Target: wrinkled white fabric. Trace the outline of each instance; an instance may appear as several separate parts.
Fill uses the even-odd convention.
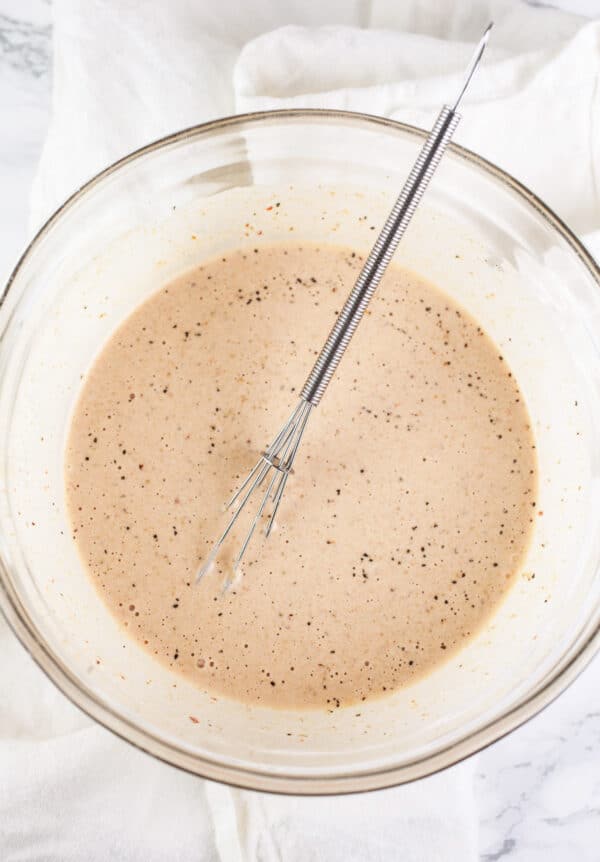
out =
[[[457,140],[505,167],[542,197],[579,233],[600,229],[600,85],[600,24],[555,10],[528,7],[517,0],[474,0],[466,5],[449,0],[353,0],[218,1],[56,0],[53,115],[32,197],[32,228],[93,173],[136,147],[179,128],[235,112],[282,107],[336,107],[384,115],[427,126],[443,102],[453,97],[474,42],[492,17],[497,25],[485,64],[467,96]],[[0,858],[5,862],[98,862],[106,860],[187,860],[235,862],[393,860],[405,862],[468,862],[477,858],[473,760],[413,785],[363,796],[313,800],[271,796],[234,790],[185,775],[133,749],[79,713],[44,677],[2,624],[0,628]]]
[[[530,48],[516,49],[504,36],[513,32],[514,24],[505,27],[500,18],[483,65],[469,88],[461,110],[463,118],[453,139],[503,167],[537,193],[577,231],[584,233],[597,227],[600,208],[600,86],[598,76],[600,52],[600,20],[575,29],[568,40],[553,40],[551,25],[545,25],[548,38],[540,45],[537,30]],[[429,128],[443,103],[457,94],[473,44],[387,31],[363,31],[352,28],[322,28],[288,27],[260,36],[243,48],[234,70],[236,109],[242,111],[296,107],[329,107],[382,115]],[[549,13],[563,32],[568,30],[560,12]],[[527,10],[527,18],[540,11]]]

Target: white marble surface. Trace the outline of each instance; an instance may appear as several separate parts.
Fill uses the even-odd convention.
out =
[[[566,692],[534,720],[480,754],[477,761],[477,796],[479,808],[481,862],[505,860],[512,862],[600,862],[600,660],[596,660]],[[27,240],[28,193],[44,137],[50,109],[51,7],[49,0],[0,0],[0,115],[3,119],[0,140],[0,279],[4,282]],[[600,16],[600,0],[563,0],[563,6],[578,12]]]

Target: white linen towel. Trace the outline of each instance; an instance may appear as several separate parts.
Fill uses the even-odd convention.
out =
[[[600,228],[599,185],[600,25],[556,10],[530,8],[515,0],[475,0],[467,5],[441,1],[354,0],[221,2],[114,0],[55,0],[53,116],[32,197],[32,226],[36,226],[77,186],[125,152],[179,128],[238,111],[295,106],[334,107],[378,113],[427,126],[442,103],[453,96],[467,56],[490,18],[497,25],[485,64],[468,94],[458,140],[499,163],[527,183],[580,232]],[[187,860],[235,862],[393,860],[404,862],[466,862],[477,859],[473,761],[409,786],[362,796],[313,800],[236,791],[183,774],[140,753],[84,717],[53,688],[1,624],[0,857],[4,862],[78,862]]]

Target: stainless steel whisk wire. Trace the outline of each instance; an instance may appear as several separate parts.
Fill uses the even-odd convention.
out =
[[[249,544],[270,500],[272,504],[265,531],[266,538],[271,533],[289,476],[312,409],[318,406],[364,313],[387,268],[461,119],[456,110],[481,59],[493,25],[489,24],[480,41],[467,68],[461,89],[453,107],[443,106],[389,215],[305,382],[297,405],[287,421],[267,448],[228,503],[225,509],[234,509],[227,525],[197,574],[197,581],[211,568],[220,550],[252,496],[266,481],[268,474],[272,473],[261,501],[233,564],[232,577],[227,576],[223,589],[230,587]]]

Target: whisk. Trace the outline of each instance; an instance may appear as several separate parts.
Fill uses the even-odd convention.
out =
[[[461,89],[452,107],[443,106],[393,207],[302,389],[299,401],[289,418],[260,457],[246,478],[226,505],[227,510],[233,510],[229,521],[197,574],[197,582],[211,569],[219,552],[239,518],[256,492],[262,492],[262,497],[223,587],[224,592],[231,586],[249,544],[271,501],[265,532],[266,538],[270,535],[311,411],[318,406],[361,319],[429,183],[460,120],[457,108],[482,57],[493,25],[490,22],[477,46],[466,71]]]

